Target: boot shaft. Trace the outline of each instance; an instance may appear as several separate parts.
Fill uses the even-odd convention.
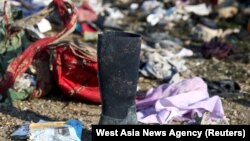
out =
[[[121,32],[105,32],[98,36],[98,46],[97,50],[98,58],[98,66],[99,74],[98,72],[100,91],[101,91],[102,107],[102,111],[103,117],[110,117],[109,119],[116,119],[122,120],[128,116],[128,114],[133,113],[132,117],[135,117],[135,98],[137,85],[139,64],[140,60],[139,58],[140,54],[140,49],[141,39],[139,35],[129,33]]]

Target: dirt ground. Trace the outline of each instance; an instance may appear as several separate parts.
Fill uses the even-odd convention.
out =
[[[101,105],[96,105],[88,102],[82,101],[67,97],[59,90],[56,87],[49,95],[42,98],[32,100],[18,101],[10,105],[4,103],[0,103],[0,141],[9,141],[11,133],[24,122],[36,122],[41,119],[52,121],[64,121],[73,118],[80,120],[84,125],[83,137],[81,138],[85,141],[91,140],[91,124],[98,124],[99,117],[101,112]],[[250,124],[250,86],[249,88],[250,78],[249,48],[246,52],[243,48],[242,52],[236,55],[242,56],[239,58],[230,58],[226,60],[204,59],[200,55],[198,47],[192,47],[195,54],[194,56],[186,59],[188,70],[182,73],[183,78],[188,78],[196,76],[207,78],[214,80],[231,79],[240,84],[243,95],[241,96],[230,98],[220,98],[222,99],[225,115],[228,119],[230,124],[234,125],[245,124]],[[153,87],[156,87],[163,82],[156,80],[147,79],[140,76],[138,83],[141,91],[137,93],[145,92]],[[175,37],[180,37],[182,32],[178,30],[173,31],[177,33],[172,32]],[[246,40],[242,41],[247,46],[250,40]],[[128,28],[129,31],[137,27]],[[136,27],[136,24],[132,25]]]
[[[84,125],[83,140],[91,140],[91,124],[98,124],[99,117],[101,110],[101,105],[96,105],[86,102],[76,100],[65,96],[58,90],[54,90],[50,95],[40,99],[21,101],[15,102],[13,106],[0,104],[0,140],[11,140],[9,135],[20,125],[24,122],[37,121],[41,119],[45,120],[54,121],[64,121],[68,119],[73,118],[80,120]],[[235,71],[236,72],[245,72],[241,74],[245,77],[250,77],[250,65],[248,64],[235,63],[225,62],[217,62],[212,60],[213,64],[212,65],[210,60],[202,60],[199,58],[194,58],[190,61],[193,65],[191,69],[184,74],[187,78],[194,76],[208,77],[212,79],[216,80],[219,75],[221,79],[222,78],[230,78],[236,76],[227,74],[231,72],[228,72],[216,70],[210,70],[212,66],[217,65],[223,67],[227,67],[234,68],[236,69],[227,69],[232,71],[232,73],[236,75]],[[236,79],[241,85],[245,93],[243,96],[234,98],[222,98],[223,106],[226,116],[229,120],[230,124],[234,125],[245,124],[247,125],[250,124],[250,103],[249,86],[248,88],[249,82],[240,79]],[[138,83],[142,90],[147,90],[153,87],[156,87],[160,82],[147,79],[140,77]],[[207,74],[208,69],[211,75]]]

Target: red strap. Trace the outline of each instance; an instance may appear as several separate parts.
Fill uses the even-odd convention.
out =
[[[53,0],[53,2],[52,2],[54,6],[58,11],[60,16],[63,20],[65,23],[67,19],[66,20],[65,16],[67,9],[67,8],[63,0]]]
[[[73,27],[77,20],[77,15],[76,10],[72,5],[72,15],[70,15],[69,19],[65,24],[65,28],[57,35],[53,37],[49,37],[47,38],[41,39],[33,43],[26,48],[23,53],[16,57],[9,65],[6,71],[6,73],[0,81],[0,93],[2,93],[12,86],[15,82],[15,80],[23,74],[28,68],[32,62],[33,59],[36,53],[40,50],[45,49],[47,45],[54,42],[61,37],[69,30]],[[55,0],[52,2],[57,2],[59,3],[63,1],[64,0]]]

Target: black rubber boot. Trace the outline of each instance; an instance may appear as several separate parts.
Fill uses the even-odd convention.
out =
[[[135,98],[137,86],[138,75],[141,38],[139,35],[130,33],[122,32],[105,32],[98,36],[98,47],[97,51],[98,57],[98,66],[99,84],[101,93],[102,105],[102,112],[99,124],[108,124],[112,125],[123,124],[136,124],[137,122],[136,111]]]

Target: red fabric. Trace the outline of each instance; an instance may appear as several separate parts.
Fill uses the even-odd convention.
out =
[[[202,46],[202,53],[203,57],[208,58],[214,57],[218,59],[224,59],[228,56],[230,55],[228,54],[235,52],[235,51],[234,47],[230,44],[229,43],[225,43],[214,40],[210,41],[212,42],[206,43]]]
[[[54,41],[54,38],[46,38],[37,41],[29,46],[28,48],[24,50],[24,52],[13,60],[9,65],[7,69],[6,73],[3,77],[0,82],[0,93],[2,93],[12,86],[17,78],[21,76],[28,68],[32,62],[33,58],[38,50],[39,49],[44,49],[50,42]]]
[[[86,23],[82,23],[81,26],[83,32],[98,32],[96,30]]]
[[[56,48],[56,53],[55,61],[53,61],[53,71],[56,81],[60,88],[66,95],[78,98],[78,99],[85,100],[97,103],[100,103],[100,99],[98,82],[97,73],[97,61],[91,59],[86,56],[82,55],[82,57],[77,56],[72,50],[73,49],[78,54],[80,54],[79,50],[75,48],[70,48],[69,45],[61,45]]]
[[[97,15],[89,5],[87,2],[83,2],[83,3],[78,9],[78,20],[79,22],[90,21],[88,22],[92,21],[95,21],[97,19]]]
[[[69,30],[73,27],[77,20],[76,11],[76,10],[72,5],[72,15],[69,15],[67,23],[65,23],[65,27],[62,32],[61,32],[57,35],[53,37],[49,37],[47,38],[41,39],[33,43],[26,48],[23,53],[16,57],[9,65],[6,71],[6,73],[0,81],[0,93],[2,93],[4,92],[14,84],[16,79],[22,75],[28,68],[32,62],[36,53],[46,48],[47,45],[54,42],[61,37]],[[64,0],[54,0],[54,2],[57,2],[62,1]]]
[[[213,5],[217,5],[218,4],[218,0],[210,0],[210,3]]]
[[[66,14],[65,14],[67,11],[66,5],[65,5],[63,0],[53,0],[52,2],[54,7],[58,10],[59,14],[60,15],[64,22],[66,22],[67,19],[65,17]]]

